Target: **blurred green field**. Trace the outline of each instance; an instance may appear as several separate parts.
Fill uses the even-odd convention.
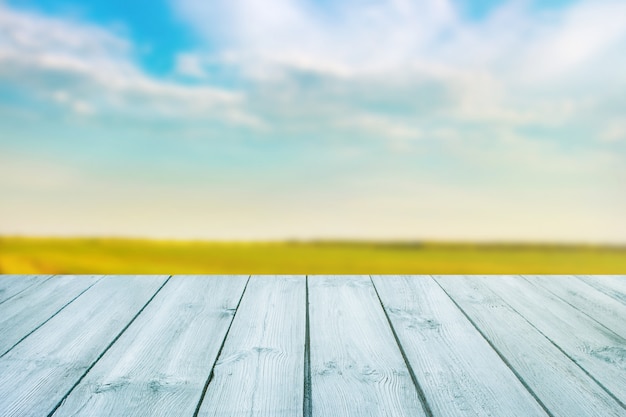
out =
[[[43,273],[48,274],[133,274],[137,273],[156,274],[286,274],[290,273],[307,274],[496,274],[530,273],[553,274],[626,274],[626,247],[583,246],[428,243],[319,242],[279,242],[257,243],[188,242],[127,239],[98,239],[76,238],[69,239],[0,237],[0,273],[9,274]]]

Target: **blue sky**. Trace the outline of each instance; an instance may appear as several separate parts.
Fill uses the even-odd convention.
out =
[[[240,239],[329,238],[548,241],[626,243],[626,50],[626,3],[620,0],[494,1],[321,0],[91,1],[20,0],[0,2],[0,234],[141,236],[173,238]]]

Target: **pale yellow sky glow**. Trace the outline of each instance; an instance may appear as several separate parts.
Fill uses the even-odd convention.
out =
[[[623,221],[623,196],[602,194],[602,190],[590,191],[585,187],[572,187],[555,194],[550,186],[524,184],[516,189],[476,186],[439,185],[423,182],[392,180],[394,173],[389,178],[363,177],[329,187],[320,187],[309,177],[307,187],[293,189],[288,185],[255,181],[208,183],[202,186],[178,184],[105,183],[100,180],[83,178],[67,169],[33,165],[21,172],[9,162],[3,165],[1,186],[8,192],[2,204],[2,227],[5,234],[49,236],[119,236],[187,239],[248,240],[320,239],[444,240],[463,241],[495,241],[623,243],[626,227]],[[14,181],[9,184],[7,168],[11,169]]]

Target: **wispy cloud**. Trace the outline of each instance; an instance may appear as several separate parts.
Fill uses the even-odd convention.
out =
[[[77,114],[88,115],[99,113],[123,115],[129,117],[169,117],[183,119],[195,118],[216,119],[230,123],[256,126],[263,123],[245,111],[245,97],[243,93],[210,86],[190,86],[149,76],[138,66],[133,58],[133,45],[126,39],[98,26],[57,18],[46,17],[32,13],[15,11],[0,5],[0,26],[4,35],[0,38],[0,80],[30,93],[33,97],[63,106]]]
[[[228,65],[239,65],[242,73],[259,80],[288,78],[284,83],[293,83],[300,73],[310,73],[349,83],[359,78],[371,81],[369,88],[383,90],[401,77],[420,83],[426,79],[444,85],[455,98],[450,116],[516,124],[547,122],[574,117],[577,104],[588,91],[581,91],[585,84],[598,85],[590,77],[596,70],[604,76],[604,87],[626,80],[621,69],[626,61],[620,57],[626,43],[626,5],[619,0],[580,1],[560,10],[538,11],[521,2],[504,3],[482,22],[464,20],[455,5],[447,0],[420,2],[393,0],[374,2],[342,1],[323,6],[310,2],[244,0],[239,2],[183,0],[179,5],[180,13],[208,39],[220,39],[221,50],[212,52],[212,60],[217,56]],[[181,69],[200,75],[204,57],[200,50],[197,56],[187,53],[181,57]]]

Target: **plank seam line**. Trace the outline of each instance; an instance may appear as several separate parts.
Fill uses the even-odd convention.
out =
[[[32,284],[24,288],[20,291],[1,301],[0,300],[0,304],[2,304],[16,297],[24,292],[29,289],[35,286],[36,285],[40,285],[46,282],[57,275],[50,275],[46,278],[42,280],[44,281],[38,282],[32,283]]]
[[[509,303],[502,297],[494,291],[490,290],[491,291],[498,296],[502,301],[505,304],[513,311],[517,314],[532,327],[544,337],[562,353],[584,372],[585,374],[597,384],[612,398],[623,408],[626,409],[626,405],[618,398],[606,387],[591,374],[579,363],[574,358],[564,351],[561,347],[545,334],[523,315],[518,311]]]
[[[623,304],[626,304],[626,294],[608,287],[602,285],[598,286],[595,285],[585,279],[581,278],[584,276],[588,278],[597,277],[597,275],[581,275],[576,277],[577,279],[595,289],[617,301]]]
[[[8,353],[20,343],[33,333],[40,328],[57,315],[70,304],[92,287],[102,279],[100,276],[95,282],[90,285],[69,301],[58,310],[54,314],[44,321],[38,325],[24,336],[15,343],[8,349],[0,355],[0,358],[4,357]]]
[[[306,290],[305,329],[305,340],[304,363],[304,382],[303,405],[303,417],[312,417],[312,404],[311,373],[310,348],[310,334],[309,301],[309,295],[308,274],[305,278]]]
[[[247,287],[251,279],[251,275],[249,275],[236,307],[223,339],[212,366],[202,391],[194,412],[192,417],[197,417],[199,413],[207,391],[210,383],[214,377],[214,373],[215,367],[218,362],[233,323],[247,289]]]
[[[85,377],[95,365],[117,341],[122,335],[132,324],[136,319],[145,309],[162,289],[169,281],[172,277],[170,274],[167,279],[163,283],[148,300],[135,315],[107,346],[101,353],[85,371],[77,381],[54,407],[47,417],[51,417],[58,409]]]
[[[595,322],[602,327],[607,331],[611,333],[617,338],[624,340],[624,338],[616,333],[610,328],[604,324],[588,314],[576,306],[560,296],[549,289],[540,284],[536,284],[528,279],[527,276],[521,275],[521,277],[531,285],[535,287],[546,291],[552,294],[552,295],[573,308],[577,311],[590,319]],[[600,292],[600,291],[590,286],[594,290]]]
[[[623,304],[626,304],[626,293],[623,293],[602,285],[598,286],[593,284],[594,278],[599,278],[604,276],[602,275],[572,275],[576,280],[608,297]],[[582,278],[586,277],[587,279]],[[591,281],[588,280],[591,279]]]
[[[592,375],[575,359],[566,352],[555,342],[551,339],[545,334],[536,326],[522,314],[518,311],[508,302],[502,297],[498,294],[496,294],[499,298],[522,318],[532,327],[536,330],[551,343],[564,355],[583,371],[589,378],[597,384],[612,398],[623,408],[626,409],[626,405],[606,387]],[[496,291],[489,290],[493,293]]]
[[[387,312],[371,275],[369,275],[369,278],[388,323],[400,352],[406,365],[420,401],[426,417],[435,417],[427,400],[424,392],[411,366],[403,347]]]
[[[534,390],[530,387],[521,375],[519,374],[508,360],[495,346],[487,337],[470,317],[466,312],[438,282],[432,275],[430,277],[442,290],[481,336],[495,352],[520,382],[529,393],[546,413],[549,417],[555,417],[552,413],[536,394]]]

